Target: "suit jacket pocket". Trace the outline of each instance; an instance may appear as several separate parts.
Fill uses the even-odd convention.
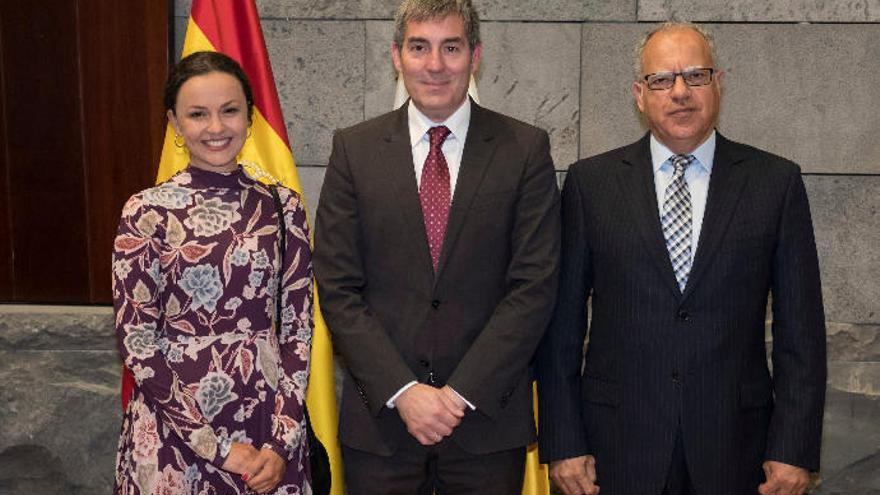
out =
[[[753,408],[758,408],[768,406],[772,400],[772,394],[770,384],[766,382],[757,382],[753,383],[748,383],[740,385],[740,395],[739,400],[740,408],[744,409]]]
[[[620,387],[618,383],[605,380],[590,376],[583,376],[583,398],[588,402],[609,406],[618,406],[620,402]]]

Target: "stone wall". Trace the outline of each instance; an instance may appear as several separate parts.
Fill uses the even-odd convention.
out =
[[[632,75],[632,46],[649,23],[674,18],[703,22],[716,35],[719,66],[727,71],[720,128],[725,135],[794,159],[803,167],[816,228],[828,321],[829,373],[821,485],[813,494],[880,494],[880,208],[880,114],[876,110],[880,95],[880,0],[742,0],[606,0],[475,0],[483,20],[484,60],[478,80],[482,104],[548,129],[561,181],[570,162],[630,142],[643,134],[628,88]],[[119,376],[110,308],[0,306],[0,494],[109,494],[120,418],[118,390]],[[257,0],[286,121],[311,212],[316,206],[333,131],[389,110],[394,88],[389,53],[395,0]],[[174,20],[178,48],[182,42],[190,2],[177,0]]]
[[[119,388],[121,366],[115,346],[112,309],[105,307],[68,307],[0,305],[0,493],[12,495],[92,495],[112,493],[115,455],[121,424]]]

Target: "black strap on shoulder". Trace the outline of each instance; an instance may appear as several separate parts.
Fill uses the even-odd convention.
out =
[[[268,186],[273,198],[278,219],[280,254],[278,284],[276,290],[276,313],[275,326],[276,334],[280,332],[281,327],[282,295],[282,285],[284,266],[284,257],[286,249],[286,227],[284,219],[284,215],[283,206],[276,185],[270,184]]]

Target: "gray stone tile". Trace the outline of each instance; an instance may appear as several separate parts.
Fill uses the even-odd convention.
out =
[[[269,20],[263,22],[263,28],[294,156],[299,163],[325,164],[329,156],[332,133],[335,129],[349,126],[363,120],[364,64],[364,23],[356,21],[301,21]]]
[[[851,324],[847,323],[827,322],[827,334],[828,356],[829,361],[876,362],[880,362],[880,325]]]
[[[188,17],[190,13],[191,7],[191,0],[173,0],[173,8],[174,16],[183,17]]]
[[[303,190],[309,217],[310,225],[314,226],[315,216],[317,209],[320,192],[325,173],[325,167],[307,166],[298,166],[297,169],[301,185]]]
[[[175,58],[175,62],[180,60],[182,52],[188,21],[188,17],[173,17],[173,42]]]
[[[392,19],[398,5],[399,0],[348,0],[344,1],[324,0],[257,0],[257,7],[262,18],[328,19]]]
[[[880,176],[806,176],[805,181],[810,200],[823,283],[823,291],[827,320],[836,322],[877,324],[880,319],[880,249],[880,197],[877,193],[880,188]]]
[[[119,397],[120,365],[115,351],[0,351],[0,462],[0,482],[5,494],[47,493],[44,488],[53,487],[60,493],[111,493],[113,484],[114,465],[121,421],[121,413]],[[28,479],[27,473],[12,471],[18,460],[15,454],[37,456],[50,453],[57,458],[52,468],[56,472],[53,480]],[[45,463],[51,459],[41,459]]]
[[[823,490],[818,493],[865,493],[857,491],[843,492],[833,489],[834,485],[842,486],[849,473],[859,472],[862,465],[866,462],[877,464],[877,457],[880,452],[880,430],[877,426],[880,420],[880,363],[856,363],[831,361],[829,365],[829,375],[824,422],[822,458],[822,468]],[[859,479],[853,484],[849,484],[849,488],[862,487],[870,480]],[[875,471],[873,480],[876,484],[879,473]]]
[[[558,168],[575,160],[577,155],[579,105],[578,101],[579,27],[574,24],[522,23],[487,22],[483,24],[482,33],[484,48],[477,84],[481,105],[546,129],[550,136],[553,156]],[[389,53],[393,27],[390,22],[367,22],[367,67],[365,105],[365,116],[370,117],[390,111],[396,85]]]
[[[880,451],[879,451],[856,462],[837,473],[824,479],[820,487],[810,493],[814,495],[875,495],[880,493]]]
[[[558,169],[577,159],[579,120],[579,80],[578,69],[580,57],[580,27],[574,24],[530,23],[483,23],[483,57],[478,79],[478,86],[481,102],[485,106],[547,130],[550,136],[552,155]]]
[[[852,394],[864,395],[880,402],[880,362],[861,362],[839,361],[830,361],[828,365],[828,391],[832,390]],[[874,433],[880,438],[880,428]]]
[[[880,140],[871,138],[880,131],[880,114],[874,111],[874,103],[880,96],[880,87],[872,82],[880,59],[880,25],[745,25],[723,24],[711,27],[715,35],[720,67],[728,71],[724,83],[720,130],[731,139],[751,144],[787,157],[799,163],[805,172],[880,173]],[[631,142],[643,133],[630,91],[632,76],[632,47],[648,26],[626,24],[584,24],[583,29],[581,155],[587,156]]]
[[[633,77],[632,47],[647,28],[643,25],[629,24],[583,24],[582,29],[580,123],[580,158],[587,157],[625,145],[638,139],[646,130],[641,126],[630,88]]]
[[[28,445],[15,445],[7,448],[0,452],[0,493],[7,495],[68,495],[76,493],[84,493],[69,478],[63,469],[63,462],[57,452],[53,452],[42,446]]]
[[[874,83],[874,76],[880,68],[880,25],[765,25],[721,25],[714,27],[720,67],[728,71],[724,86],[724,99],[720,128],[730,137],[788,157],[801,165],[805,172],[880,173],[880,140],[874,138],[880,131],[880,115],[874,110],[880,95],[880,86]]]
[[[634,21],[636,17],[636,0],[554,0],[542,2],[497,0],[476,0],[475,5],[481,20],[535,20],[548,21],[623,20]],[[261,17],[348,19],[392,19],[400,1],[393,0],[316,1],[312,0],[258,0],[257,3]]]
[[[505,0],[476,0],[475,4],[482,20],[517,20],[550,21],[636,21],[636,0],[554,0],[537,2],[524,0],[515,1]]]
[[[364,110],[365,118],[371,118],[392,110],[396,86],[395,71],[391,59],[391,46],[394,29],[392,21],[366,21],[365,78]]]
[[[819,1],[811,0],[748,0],[733,2],[722,0],[706,0],[698,2],[683,0],[641,0],[638,5],[638,17],[640,21],[664,21],[668,19],[684,19],[693,21],[754,22],[875,22],[880,20],[880,3],[876,0],[850,1],[846,0]]]
[[[32,349],[49,350],[69,350],[78,349],[101,350],[116,350],[115,335],[112,307],[37,306],[0,305],[0,350]]]

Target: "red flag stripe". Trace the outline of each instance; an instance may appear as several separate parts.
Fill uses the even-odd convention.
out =
[[[273,74],[266,49],[255,2],[232,0],[192,0],[191,18],[199,27],[215,49],[231,57],[241,64],[249,78],[254,96],[254,102],[261,113],[285,144],[290,147],[289,141],[281,111]],[[251,42],[259,39],[259,43]]]

